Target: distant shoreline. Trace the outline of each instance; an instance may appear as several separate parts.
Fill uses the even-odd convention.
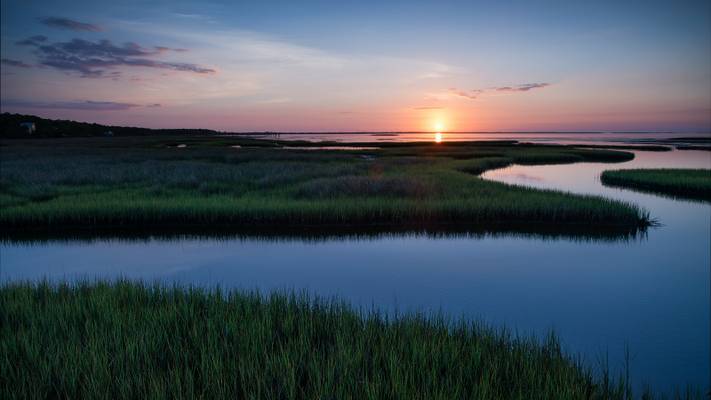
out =
[[[0,116],[0,138],[8,136],[8,129],[13,129],[21,122],[33,122],[37,124],[74,124],[79,127],[90,127],[104,131],[109,129],[132,130],[147,131],[151,131],[156,134],[164,134],[168,132],[173,132],[183,134],[193,131],[205,134],[226,135],[338,135],[391,135],[414,134],[432,134],[434,131],[362,131],[358,130],[352,131],[327,130],[315,131],[225,131],[203,128],[154,128],[131,126],[106,125],[83,121],[52,119],[31,115],[3,112]],[[500,135],[538,135],[542,134],[553,135],[623,135],[627,134],[634,135],[648,134],[659,135],[689,135],[693,137],[708,137],[711,142],[711,132],[695,131],[674,131],[664,130],[656,131],[650,130],[636,131],[614,130],[566,131],[547,130],[515,131],[444,131],[444,133],[456,135],[465,134],[477,135],[481,134]]]

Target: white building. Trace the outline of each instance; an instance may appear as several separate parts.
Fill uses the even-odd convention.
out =
[[[34,122],[23,122],[19,125],[26,130],[29,135],[31,135],[36,132],[36,127]]]

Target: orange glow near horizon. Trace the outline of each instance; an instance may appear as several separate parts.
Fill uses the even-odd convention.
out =
[[[423,131],[428,131],[434,133],[438,132],[441,133],[445,132],[452,127],[450,127],[450,111],[444,108],[437,107],[435,108],[425,110],[419,117],[420,121],[419,125],[420,125],[419,129]]]

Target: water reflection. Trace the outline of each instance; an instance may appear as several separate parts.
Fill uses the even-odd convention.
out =
[[[53,281],[124,278],[213,287],[269,290],[286,289],[306,290],[322,296],[336,296],[359,306],[392,310],[443,311],[455,316],[478,319],[522,333],[543,335],[554,328],[568,351],[581,355],[591,367],[600,356],[609,355],[611,368],[621,367],[626,346],[632,351],[630,375],[637,389],[647,382],[656,390],[667,390],[690,383],[706,389],[710,386],[710,320],[711,206],[602,186],[598,176],[604,169],[672,166],[711,168],[710,152],[676,151],[663,153],[637,152],[634,161],[618,164],[588,163],[546,166],[515,166],[485,173],[483,177],[508,183],[606,196],[642,206],[664,224],[641,233],[585,231],[571,232],[569,227],[553,227],[532,232],[524,227],[427,227],[403,228],[383,227],[334,232],[315,227],[269,234],[253,231],[176,234],[168,232],[152,235],[85,232],[68,237],[55,233],[15,235],[0,242],[0,282],[47,279]]]
[[[430,239],[434,240],[461,239],[473,240],[514,238],[546,241],[601,242],[627,242],[642,241],[647,238],[648,232],[646,228],[629,228],[613,226],[605,227],[596,227],[588,225],[540,225],[540,226],[504,224],[483,226],[459,225],[450,224],[430,227],[394,225],[369,226],[288,228],[264,230],[260,229],[242,230],[219,229],[184,231],[148,231],[86,230],[70,232],[62,231],[4,232],[0,237],[0,246],[57,244],[114,242],[123,243],[141,243],[160,242],[173,243],[187,241],[217,241],[222,242],[239,241],[258,241],[276,243],[294,242],[313,243],[323,242],[370,241],[400,239]]]
[[[711,312],[711,254],[708,247],[711,242],[711,204],[675,199],[664,196],[601,185],[599,177],[604,170],[631,168],[711,168],[711,153],[703,151],[674,151],[664,153],[635,151],[635,160],[619,164],[590,163],[565,165],[525,166],[515,165],[483,174],[484,178],[511,184],[597,195],[637,204],[650,211],[653,218],[661,222],[662,226],[650,229],[646,240],[617,249],[601,249],[599,254],[588,254],[593,260],[584,259],[586,251],[571,258],[569,265],[575,273],[588,276],[592,281],[578,286],[576,290],[586,290],[600,280],[608,283],[599,287],[601,294],[584,305],[578,302],[577,295],[571,292],[564,300],[574,302],[591,315],[576,327],[569,326],[566,337],[576,342],[588,334],[585,329],[597,331],[601,341],[619,347],[624,342],[633,350],[632,377],[637,387],[643,381],[663,390],[692,383],[705,390],[709,389],[711,373],[711,347],[709,343]],[[596,316],[605,302],[609,315],[598,320]],[[614,297],[616,301],[606,302],[608,296]],[[609,325],[603,328],[592,326],[595,324]],[[551,249],[553,257],[558,250]]]
[[[447,132],[447,142],[466,141],[495,140],[511,140],[541,143],[573,144],[596,143],[644,143],[669,145],[684,144],[704,145],[710,143],[709,132],[689,133],[670,133],[642,132],[638,133],[618,132],[562,133],[552,132],[535,132],[527,133],[505,132]],[[382,141],[395,142],[431,142],[433,138],[432,132],[381,132],[377,133],[284,133],[276,135],[272,134],[240,134],[240,136],[286,140],[319,142],[361,143]],[[436,132],[444,132],[446,129],[435,129]]]
[[[381,147],[369,146],[281,146],[276,149],[294,150],[298,150],[313,151],[317,150],[338,151],[351,151],[374,150],[379,150]]]

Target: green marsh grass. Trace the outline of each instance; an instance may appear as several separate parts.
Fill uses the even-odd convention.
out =
[[[632,159],[633,154],[620,151],[488,142],[435,144],[431,143],[404,143],[380,144],[380,149],[364,151],[310,151],[275,149],[281,142],[217,138],[191,137],[158,139],[132,138],[90,139],[7,140],[3,142],[0,175],[0,223],[8,230],[131,227],[143,229],[192,226],[227,227],[300,225],[467,224],[473,229],[498,225],[567,226],[617,227],[624,230],[644,228],[650,221],[646,212],[634,205],[602,198],[511,186],[481,179],[477,176],[486,170],[516,163],[525,164],[567,163],[584,161],[617,162]],[[167,148],[164,143],[190,143],[187,148]],[[238,149],[232,148],[235,143],[246,146]]]
[[[631,392],[623,377],[614,378],[608,369],[596,374],[579,360],[564,353],[553,334],[542,341],[518,336],[477,323],[450,319],[442,315],[407,314],[393,315],[372,310],[357,310],[340,301],[311,297],[307,294],[284,292],[264,295],[254,292],[207,290],[189,287],[165,287],[120,281],[70,284],[6,284],[0,287],[0,398],[195,398],[298,399],[627,399]]]
[[[604,171],[601,176],[602,183],[606,185],[627,188],[681,198],[711,202],[711,170],[707,169],[628,169],[626,170],[616,170]]]

